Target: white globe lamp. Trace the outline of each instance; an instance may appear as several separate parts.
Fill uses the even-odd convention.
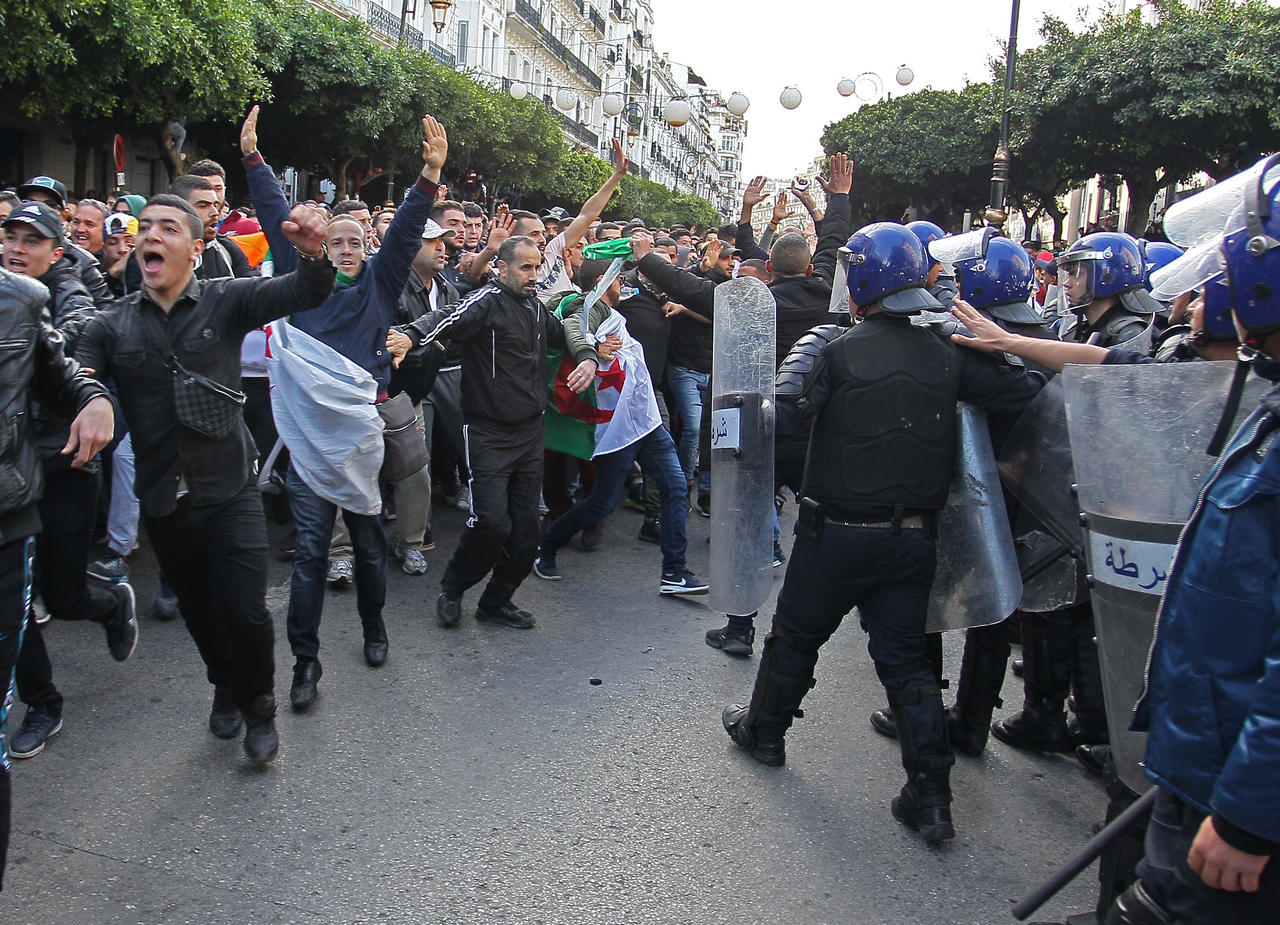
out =
[[[801,93],[795,86],[789,86],[782,91],[780,95],[780,102],[783,107],[788,110],[795,110],[801,103],[803,98]]]
[[[623,97],[619,94],[615,93],[608,93],[604,95],[602,103],[603,111],[607,116],[617,116],[622,112],[625,104]]]
[[[856,87],[855,80],[848,78],[844,78],[839,81],[837,85],[837,92],[843,97],[850,97],[855,91]]]
[[[734,115],[739,117],[744,116],[750,105],[750,101],[745,95],[739,92],[734,92],[728,99],[726,103],[726,108]]]
[[[526,98],[528,94],[528,88],[524,83],[518,82],[513,82],[509,91],[511,96],[517,100],[522,100]]]
[[[897,71],[895,77],[898,84],[902,86],[909,86],[913,81],[915,76],[913,70],[904,64]]]
[[[575,95],[569,88],[561,88],[557,90],[555,100],[556,104],[561,110],[568,111],[573,109],[576,103]]]
[[[687,100],[677,98],[669,101],[663,109],[663,120],[669,124],[677,127],[685,124],[692,118],[692,109]]]

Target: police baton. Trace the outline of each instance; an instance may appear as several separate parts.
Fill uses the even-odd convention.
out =
[[[1096,834],[1078,854],[1058,869],[1050,879],[1022,899],[1012,910],[1013,917],[1022,922],[1074,879],[1100,855],[1108,845],[1120,836],[1141,817],[1149,813],[1159,789],[1153,786],[1150,790]]]

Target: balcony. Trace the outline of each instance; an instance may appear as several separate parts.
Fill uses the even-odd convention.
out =
[[[605,20],[599,11],[594,7],[587,7],[586,17],[588,21],[592,26],[602,37],[607,35]]]
[[[599,143],[599,136],[584,124],[577,121],[556,107],[551,103],[550,96],[543,100],[548,109],[557,117],[563,128],[567,130],[572,137],[593,150],[597,148]]]
[[[374,0],[366,0],[366,19],[374,31],[396,42],[401,41],[401,22],[400,17],[391,12]],[[403,37],[404,44],[419,50],[423,49],[423,33],[415,27],[406,24]]]
[[[629,20],[629,10],[618,0],[610,0],[610,13],[618,22],[625,22]]]
[[[630,78],[633,85],[636,90],[641,91],[644,89],[644,83],[643,74],[640,68],[633,65],[630,69]]]
[[[565,46],[562,42],[543,26],[539,12],[526,0],[516,0],[515,6],[516,12],[532,29],[554,56],[563,61],[589,85],[598,91],[602,86],[601,78]]]

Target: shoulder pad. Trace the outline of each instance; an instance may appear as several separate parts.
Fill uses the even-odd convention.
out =
[[[806,382],[817,366],[826,347],[849,330],[834,324],[826,324],[812,328],[799,338],[781,364],[775,377],[775,396],[794,398],[807,393]]]

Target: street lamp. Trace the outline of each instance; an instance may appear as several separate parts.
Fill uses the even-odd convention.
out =
[[[997,227],[1002,226],[1007,217],[1004,207],[1009,175],[1010,157],[1009,147],[1010,99],[1013,90],[1016,59],[1017,31],[1020,9],[1020,0],[1012,0],[1011,26],[1006,52],[1006,69],[1002,108],[1000,137],[994,157],[991,183],[990,204],[985,216],[988,224]]]
[[[435,30],[438,34],[443,32],[446,24],[448,12],[452,5],[452,0],[429,0],[432,11],[432,17]]]
[[[785,109],[792,110],[796,109],[801,103],[803,98],[800,90],[793,86],[788,86],[781,92],[779,100],[781,104]]]

